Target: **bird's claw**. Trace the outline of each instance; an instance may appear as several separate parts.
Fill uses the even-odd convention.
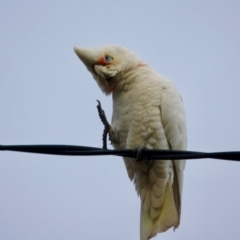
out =
[[[147,159],[145,153],[146,147],[144,146],[137,146],[139,147],[135,148],[136,158],[136,162],[141,162],[143,159],[147,166],[148,165],[150,164],[152,160]]]
[[[98,104],[97,107],[99,115],[100,118],[104,126],[104,129],[102,137],[103,145],[103,149],[107,149],[107,134],[109,134],[109,140],[111,141],[111,145],[113,143],[117,143],[118,141],[116,136],[111,126],[107,120],[105,113],[101,106],[101,104],[99,100],[97,100]]]

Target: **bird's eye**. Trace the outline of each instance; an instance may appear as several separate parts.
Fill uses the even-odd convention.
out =
[[[110,62],[114,59],[108,55],[105,55],[105,61],[109,63]]]

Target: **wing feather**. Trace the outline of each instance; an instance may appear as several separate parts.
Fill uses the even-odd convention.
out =
[[[162,95],[162,99],[160,109],[161,107],[161,117],[163,124],[164,130],[171,150],[186,150],[187,144],[187,138],[186,121],[185,112],[182,99],[178,92],[171,82],[165,87]],[[174,177],[174,181],[172,186],[174,195],[175,204],[179,214],[179,218],[180,220],[181,208],[181,201],[183,182],[183,173],[185,166],[186,160],[173,160],[174,164]],[[179,223],[175,226],[178,227]]]

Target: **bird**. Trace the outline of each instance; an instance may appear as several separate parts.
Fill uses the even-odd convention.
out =
[[[149,149],[186,150],[187,146],[187,138],[186,117],[182,98],[172,81],[156,72],[147,64],[134,52],[122,46],[110,44],[98,47],[89,48],[81,47],[75,47],[74,51],[90,73],[102,91],[106,95],[112,95],[113,105],[113,109],[111,126],[114,136],[111,140],[114,149],[137,149],[142,147]],[[147,240],[171,228],[176,229],[180,223],[183,182],[183,177],[186,160],[175,160],[173,159],[145,161],[136,161],[136,159],[123,157],[128,176],[134,183],[137,194],[140,196],[141,205],[140,210],[140,240]]]

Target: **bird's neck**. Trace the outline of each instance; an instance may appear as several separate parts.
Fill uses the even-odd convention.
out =
[[[150,69],[150,68],[148,65],[141,62],[135,69],[125,72],[124,71],[121,75],[120,73],[118,77],[114,82],[114,89],[112,92],[113,95],[115,95],[115,97],[121,95],[122,93],[126,94],[126,92],[128,92],[132,89],[133,89],[138,80],[141,75],[146,74],[144,73]]]

